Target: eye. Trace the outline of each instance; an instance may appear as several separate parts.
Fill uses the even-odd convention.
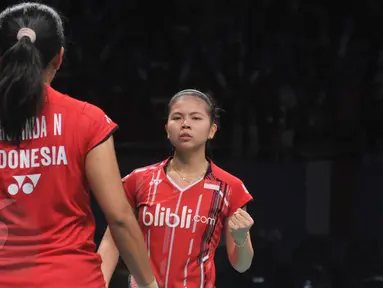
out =
[[[202,118],[198,117],[194,117],[191,119],[196,120],[202,120]]]
[[[179,120],[182,118],[178,116],[174,116],[173,118],[172,116],[172,120]]]

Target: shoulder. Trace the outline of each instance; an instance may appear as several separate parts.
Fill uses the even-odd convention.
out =
[[[211,163],[212,171],[213,175],[218,179],[228,185],[232,187],[236,187],[244,185],[243,184],[242,180],[232,174],[221,168],[216,165],[217,164]]]
[[[152,177],[153,173],[157,172],[158,174],[162,168],[163,170],[164,165],[166,164],[166,160],[157,163],[142,167],[137,168],[123,178],[122,180],[124,183],[128,181],[141,179],[141,180],[146,178],[150,176],[150,178]]]
[[[228,211],[227,215],[228,217],[234,214],[237,209],[241,208],[247,205],[251,201],[253,200],[253,196],[249,192],[242,181],[237,177],[231,174],[215,165],[212,164],[212,168],[213,176],[219,181],[227,185],[226,186],[224,191],[228,193],[224,195],[226,196],[229,203],[228,206]]]
[[[60,107],[70,108],[70,111],[74,111],[79,112],[83,110],[86,103],[86,102],[73,98],[66,94],[64,94],[56,90],[50,86],[46,84],[47,97],[47,101],[49,105],[62,106]]]
[[[48,85],[46,85],[47,93],[48,97],[47,98],[48,104],[52,105],[59,106],[66,109],[69,113],[75,113],[90,119],[93,120],[99,120],[100,116],[104,117],[104,112],[98,107],[94,105],[87,102],[76,99],[60,92]]]

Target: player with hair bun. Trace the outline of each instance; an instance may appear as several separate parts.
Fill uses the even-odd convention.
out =
[[[246,205],[252,198],[242,181],[220,168],[210,159],[206,157],[206,143],[214,138],[218,128],[219,110],[210,96],[197,90],[189,89],[179,92],[170,99],[168,118],[166,125],[167,136],[174,149],[174,155],[159,163],[135,170],[123,179],[123,184],[127,197],[134,208],[144,235],[152,266],[158,283],[161,288],[177,288],[181,287],[196,288],[204,287],[211,288],[215,287],[215,270],[214,255],[223,232],[225,233],[228,257],[233,267],[240,272],[244,272],[250,267],[254,253],[249,233],[254,221],[246,211]],[[119,257],[108,228],[98,250],[103,260],[102,269],[107,283],[109,283]],[[135,288],[135,281],[132,277],[130,285]]]

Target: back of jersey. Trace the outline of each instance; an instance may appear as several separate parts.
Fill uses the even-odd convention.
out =
[[[99,108],[58,93],[47,85],[47,95],[45,105],[40,116],[27,123],[23,132],[23,140],[19,148],[11,145],[6,141],[6,136],[0,129],[0,287],[105,287],[100,267],[101,263],[99,256],[95,252],[96,247],[93,241],[95,225],[90,206],[89,191],[85,175],[85,157],[89,151],[110,137],[117,127]]]

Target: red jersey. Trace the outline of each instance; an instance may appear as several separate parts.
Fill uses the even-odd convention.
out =
[[[139,222],[145,238],[153,269],[158,283],[161,288],[178,288],[182,287],[195,288],[215,288],[215,272],[214,255],[222,234],[225,220],[239,208],[247,204],[252,198],[241,181],[237,178],[218,167],[212,161],[204,178],[185,188],[179,187],[165,172],[170,159],[144,168],[137,169],[123,179],[124,187],[131,205],[137,209]]]
[[[54,90],[50,86],[46,86],[46,100],[41,115],[34,119],[34,130],[31,123],[27,123],[23,133],[23,140],[19,149],[6,143],[4,134],[0,129],[0,287],[32,288],[36,287],[73,288],[104,288],[105,284],[101,269],[101,259],[96,252],[96,246],[93,239],[95,228],[94,220],[90,205],[89,187],[85,177],[85,157],[90,150],[110,137],[117,127],[103,111],[93,105],[73,99]]]

